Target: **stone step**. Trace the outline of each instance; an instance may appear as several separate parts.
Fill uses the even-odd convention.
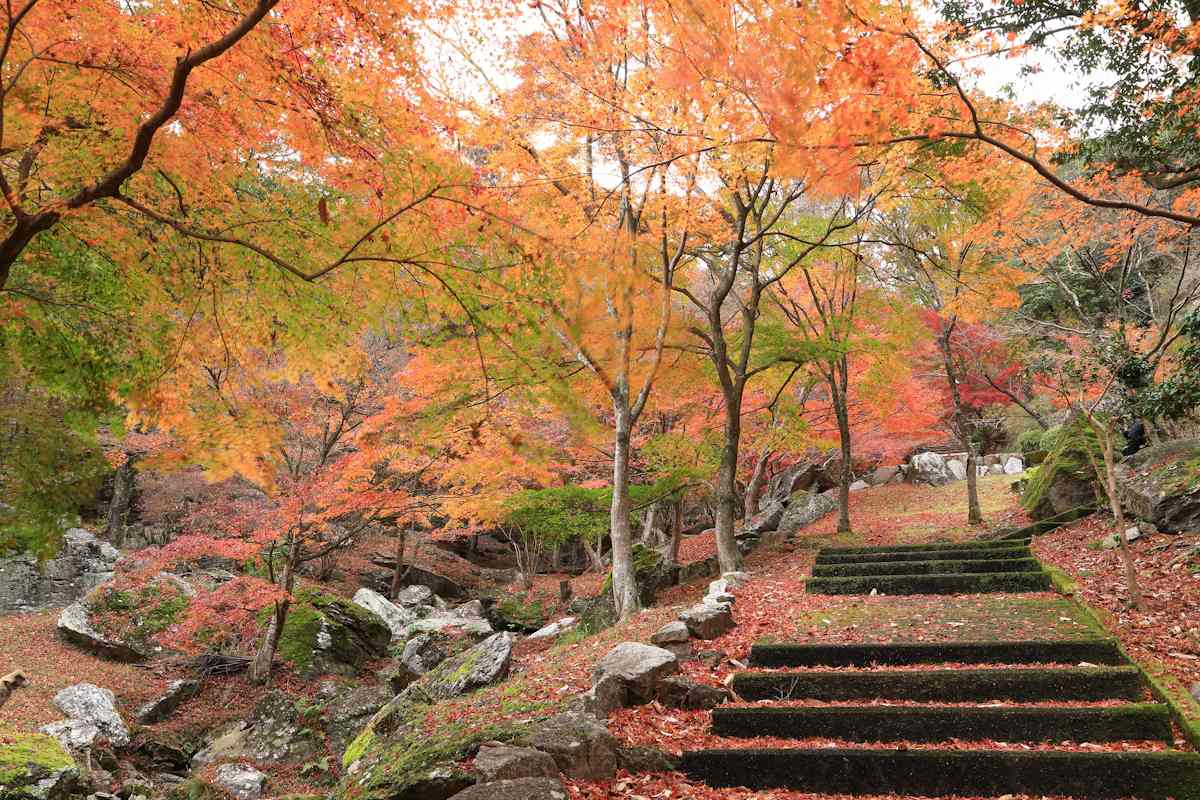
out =
[[[883,553],[847,554],[828,554],[823,551],[818,551],[815,564],[828,564],[875,563],[885,561],[970,560],[1028,558],[1033,557],[1032,551],[1024,544],[1014,546],[999,546],[991,548],[948,550],[926,550]]]
[[[1015,572],[952,574],[895,575],[841,577],[822,577],[810,578],[806,583],[806,592],[813,594],[869,594],[873,591],[886,595],[992,593],[1001,592],[1027,592],[1048,591],[1051,587],[1050,575],[1042,571],[1029,572]]]
[[[826,738],[863,742],[911,741],[916,742],[936,742],[944,740],[1023,742],[1158,740],[1170,743],[1173,735],[1166,705],[1141,703],[1110,707],[967,707],[945,706],[837,706],[804,708],[786,707],[717,707],[712,713],[712,732],[718,736],[735,737]]]
[[[813,793],[935,796],[954,795],[993,796],[1017,794],[1069,796],[1096,800],[1135,797],[1145,800],[1200,800],[1200,754],[1175,752],[1096,752],[837,748],[814,749],[743,749],[684,751],[681,770],[691,778],[719,788],[744,786],[753,789],[789,788]]]
[[[742,672],[735,675],[731,688],[745,701],[799,699],[832,701],[882,699],[910,700],[924,702],[968,702],[1007,700],[1024,702],[1121,699],[1138,701],[1144,693],[1143,677],[1135,666],[1118,667],[1004,668],[913,670],[761,672]]]
[[[923,543],[907,545],[890,545],[863,547],[823,547],[820,552],[832,555],[848,555],[881,553],[914,552],[949,550],[981,550],[994,549],[1001,546],[1021,544],[1026,545],[1031,541],[1030,537],[1024,537],[1020,539],[1005,540],[929,543]]]
[[[844,644],[756,644],[751,647],[750,665],[771,668],[781,667],[907,665],[926,663],[1077,664],[1081,662],[1110,665],[1126,663],[1114,639],[1096,639],[1095,640],[912,642]]]
[[[812,571],[813,577],[846,577],[901,574],[948,574],[1002,572],[1030,572],[1039,570],[1042,565],[1034,558],[1018,559],[941,560],[929,561],[890,561],[837,564],[816,564]]]

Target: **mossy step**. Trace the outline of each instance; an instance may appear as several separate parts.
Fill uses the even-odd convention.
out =
[[[846,554],[827,554],[823,551],[818,551],[815,564],[840,564],[942,560],[968,560],[1030,558],[1034,555],[1027,545],[1017,545],[973,550],[927,550],[886,553]]]
[[[813,594],[870,594],[873,590],[884,595],[950,594],[1047,591],[1052,587],[1049,573],[1037,571],[1033,572],[1013,572],[957,574],[897,575],[810,578],[806,583],[806,592]]]
[[[681,770],[691,778],[715,787],[786,788],[815,793],[936,796],[953,795],[992,796],[1019,794],[1070,796],[1095,800],[1135,797],[1145,800],[1200,800],[1200,754],[1173,752],[1094,752],[836,748],[814,749],[743,749],[684,751]]]
[[[844,577],[907,574],[931,574],[1025,572],[1038,571],[1042,565],[1034,558],[1004,559],[913,561],[890,561],[837,564],[815,564],[812,573],[814,577]]]
[[[1139,700],[1144,692],[1143,678],[1136,666],[1116,667],[1005,668],[917,670],[766,672],[743,672],[735,674],[732,686],[737,695],[746,701],[796,699],[807,699],[827,701],[889,699],[929,702],[965,702],[1008,700],[1021,702],[1126,699]]]
[[[1172,741],[1169,711],[1164,704],[1142,703],[1115,707],[985,707],[927,706],[841,706],[802,708],[770,707],[737,708],[719,707],[712,712],[712,730],[715,735],[731,737],[767,736],[785,738],[825,737],[849,741],[872,742],[903,741],[934,742],[952,739],[971,741],[988,740],[1010,742],[1159,740]]]
[[[994,549],[1001,546],[1022,543],[1028,544],[1031,539],[1027,536],[1020,539],[984,541],[950,542],[938,543],[922,543],[907,545],[890,545],[863,547],[822,547],[820,553],[834,555],[935,551],[944,550],[959,550]]]
[[[1127,663],[1113,639],[1096,640],[912,642],[844,644],[756,644],[751,647],[750,664],[759,667],[781,667],[903,665],[927,663],[996,663],[1011,664],[1040,663],[1077,664],[1081,662],[1110,665]]]

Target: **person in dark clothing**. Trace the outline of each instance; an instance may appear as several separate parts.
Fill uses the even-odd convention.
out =
[[[1146,433],[1143,421],[1139,418],[1132,418],[1124,432],[1126,443],[1122,451],[1123,455],[1127,457],[1136,453],[1146,445]]]

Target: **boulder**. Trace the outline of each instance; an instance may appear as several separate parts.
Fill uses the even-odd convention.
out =
[[[792,496],[778,527],[779,532],[785,536],[792,536],[800,529],[812,523],[838,508],[837,492],[833,490],[820,493],[799,493]]]
[[[992,475],[1000,475],[1004,474],[1004,469],[1002,465],[998,464],[993,464],[986,467],[987,474]]]
[[[509,780],[502,780],[473,786],[453,796],[452,800],[567,800],[568,794],[559,780],[546,777],[534,777]]]
[[[465,608],[461,611],[444,611],[431,614],[408,625],[402,635],[407,638],[423,633],[439,633],[452,630],[460,631],[464,634],[476,638],[486,638],[496,632],[490,622],[482,616],[471,616]],[[468,609],[475,609],[474,605],[468,605]],[[479,606],[481,614],[483,606]]]
[[[849,489],[850,492],[856,492],[871,488],[871,484],[863,480],[856,480],[850,484]]]
[[[685,643],[689,641],[690,637],[690,633],[685,623],[681,621],[677,620],[668,623],[663,626],[650,637],[651,643],[657,646],[663,646],[671,644]]]
[[[945,461],[945,467],[951,479],[958,481],[965,480],[967,476],[966,464],[962,461],[956,458],[952,458]]]
[[[1013,475],[1021,474],[1025,469],[1024,464],[1021,458],[1014,456],[1009,456],[1005,461],[1003,467],[1004,474]]]
[[[180,706],[198,695],[201,687],[200,682],[195,680],[175,680],[170,683],[162,695],[144,705],[138,710],[136,718],[139,724],[148,725],[163,721],[173,714]]]
[[[434,634],[419,634],[406,642],[399,658],[400,662],[419,675],[423,675],[436,667],[446,659],[448,654],[443,644],[443,640]]]
[[[771,498],[764,504],[761,511],[752,517],[750,521],[741,531],[741,535],[759,535],[777,530],[786,510],[785,502]]]
[[[507,677],[511,662],[513,647],[517,638],[513,633],[504,632],[496,634],[458,655],[448,659],[422,677],[405,691],[431,700],[442,700],[457,696],[494,683]]]
[[[289,613],[279,641],[279,654],[303,676],[309,677],[323,674],[358,675],[368,662],[386,655],[392,633],[386,622],[374,613],[353,603],[310,587],[305,587],[295,592],[296,601]]]
[[[1022,490],[1022,503],[1035,522],[1056,519],[1064,520],[1086,514],[1098,507],[1104,495],[1099,491],[1093,461],[1099,463],[1103,458],[1095,436],[1085,418],[1077,415],[1072,417],[1060,428],[1048,430],[1042,438],[1047,447],[1047,457],[1037,468],[1029,471]]]
[[[69,752],[52,736],[41,734],[15,734],[0,737],[0,797],[15,800],[66,800],[82,795],[78,769]]]
[[[1133,514],[1167,532],[1200,529],[1200,439],[1186,439],[1145,448],[1118,466],[1119,491],[1123,503]]]
[[[88,608],[84,601],[78,601],[64,609],[57,622],[57,629],[59,636],[68,642],[95,655],[113,660],[127,662],[136,662],[145,660],[148,656],[132,645],[104,635],[91,624]]]
[[[39,728],[39,733],[53,737],[61,746],[74,753],[80,753],[90,750],[101,737],[100,729],[94,724],[78,719],[67,719],[44,725]]]
[[[234,761],[303,763],[324,750],[324,745],[316,740],[309,729],[303,724],[293,699],[281,690],[271,690],[262,698],[246,720],[236,721],[213,732],[202,749],[193,756],[192,764],[193,768],[221,761]]]
[[[679,671],[678,658],[672,653],[662,648],[635,642],[624,642],[611,649],[593,670],[593,685],[598,685],[607,680],[619,682],[624,688],[625,702],[630,705],[639,705],[651,702],[657,697],[659,685],[664,678]]]
[[[617,769],[616,741],[605,725],[593,716],[579,712],[569,712],[557,715],[537,725],[528,738],[528,745],[551,755],[559,769],[565,776],[585,780],[604,780],[613,776]]]
[[[481,579],[479,568],[459,556],[439,548],[423,548],[418,555],[419,564],[404,564],[404,583],[408,586],[423,586],[439,597],[456,599],[469,597],[472,589],[477,587]],[[372,556],[371,563],[386,570],[366,577],[375,590],[387,591],[394,576],[395,555],[388,553]]]
[[[907,482],[917,485],[942,486],[951,481],[951,474],[947,466],[945,458],[940,454],[932,452],[923,452],[912,456],[905,473]]]
[[[238,800],[256,800],[262,795],[267,779],[266,775],[248,764],[222,764],[215,770],[213,784],[227,792]]]
[[[701,603],[688,609],[681,613],[679,618],[686,626],[693,637],[704,640],[714,639],[733,629],[736,625],[730,608],[722,604]]]
[[[475,769],[480,775],[481,783],[503,780],[544,777],[551,778],[558,776],[560,772],[553,758],[548,754],[536,749],[525,747],[516,747],[500,744],[482,745],[475,759]]]
[[[426,586],[420,585],[414,585],[403,588],[396,599],[396,603],[401,606],[407,608],[414,608],[425,605],[435,606],[434,599],[434,594],[433,590]]]
[[[403,636],[407,626],[417,619],[417,614],[409,608],[398,606],[380,594],[368,588],[361,588],[353,595],[352,603],[376,615],[387,625],[393,638],[398,638]]]
[[[577,623],[576,617],[567,617],[556,622],[546,625],[529,635],[528,639],[535,640],[553,638],[575,627]]]
[[[130,739],[129,732],[116,707],[116,699],[113,691],[88,683],[79,683],[64,689],[57,693],[53,700],[54,705],[71,720],[95,727],[99,734],[111,744],[118,747],[127,744]]]
[[[0,615],[67,605],[84,596],[87,592],[112,578],[119,553],[112,545],[99,539],[89,532],[78,527],[66,531],[58,552],[54,558],[41,562],[34,555],[25,553],[0,558]]]
[[[672,677],[664,680],[660,689],[660,699],[665,706],[687,710],[710,710],[730,700],[732,696],[729,690],[704,684],[682,677]]]
[[[885,485],[894,481],[900,477],[900,471],[898,467],[879,467],[867,475],[866,480],[870,485],[875,486]]]
[[[766,496],[782,504],[797,492],[808,492],[816,485],[820,472],[820,467],[811,461],[805,460],[773,476],[769,482]]]
[[[377,686],[340,687],[326,703],[322,714],[323,728],[328,736],[330,752],[340,755],[379,710],[393,698],[394,694],[387,685]]]

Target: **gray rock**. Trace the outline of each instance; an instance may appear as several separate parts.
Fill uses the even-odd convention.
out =
[[[404,691],[435,700],[448,699],[494,683],[507,677],[511,662],[513,648],[517,637],[511,633],[506,632],[496,634],[458,655],[448,659]]]
[[[419,679],[425,673],[414,671],[409,665],[402,661],[396,661],[378,674],[381,679],[393,696],[402,692]]]
[[[1002,465],[998,464],[992,464],[987,467],[987,473],[990,475],[1000,475],[1004,474],[1004,470]]]
[[[731,611],[728,606],[708,603],[702,603],[688,609],[681,613],[679,618],[686,626],[693,637],[705,640],[714,639],[733,629],[736,625]]]
[[[560,781],[552,778],[539,777],[504,780],[473,786],[453,796],[452,800],[567,800],[568,796]]]
[[[835,490],[831,490],[821,493],[800,493],[792,496],[789,501],[787,509],[780,522],[778,531],[785,536],[792,536],[800,529],[812,523],[837,509],[838,503]]]
[[[871,484],[863,480],[856,480],[850,484],[849,491],[854,492],[860,491],[871,488]]]
[[[351,676],[359,675],[370,662],[387,654],[392,635],[386,622],[374,613],[340,597],[307,586],[295,592],[297,602],[283,631],[283,639],[289,641],[294,666],[305,678],[329,674]],[[309,621],[314,613],[318,619],[315,625]],[[302,608],[306,614],[296,613]]]
[[[677,620],[668,623],[655,632],[650,638],[651,643],[657,646],[664,646],[669,644],[684,643],[688,642],[690,638],[690,633],[685,623]]]
[[[1193,684],[1190,690],[1193,697],[1198,702],[1200,702],[1200,682],[1196,682],[1198,683]]]
[[[78,721],[95,726],[101,736],[114,746],[122,746],[129,743],[129,731],[117,710],[115,696],[112,691],[89,683],[79,683],[64,689],[57,693],[53,700],[54,705],[67,716],[69,720]]]
[[[97,740],[101,738],[101,732],[95,724],[79,719],[67,719],[44,725],[39,728],[40,733],[51,736],[70,752],[83,752],[91,749]]]
[[[1011,456],[1004,462],[1003,469],[1004,474],[1015,475],[1022,473],[1025,469],[1022,459],[1015,456]]]
[[[606,680],[617,680],[625,687],[625,702],[633,706],[648,703],[657,697],[658,687],[663,678],[679,672],[678,658],[672,653],[662,648],[635,642],[624,642],[611,649],[593,670],[593,684],[597,685]]]
[[[669,772],[679,770],[681,759],[667,752],[655,748],[643,747],[619,747],[617,753],[619,768],[631,773],[650,772]]]
[[[910,460],[906,472],[906,478],[910,483],[918,485],[943,486],[951,480],[951,474],[947,466],[945,458],[937,453],[925,452],[914,455]]]
[[[606,676],[595,682],[592,688],[582,696],[581,710],[600,719],[606,719],[613,711],[629,706],[627,689],[625,681],[615,676]]]
[[[222,764],[216,770],[213,783],[239,800],[257,800],[262,794],[266,784],[266,775],[248,764]]]
[[[552,778],[558,776],[560,772],[553,758],[548,754],[533,748],[494,744],[482,746],[475,759],[475,768],[481,776],[481,783],[503,780],[543,777]]]
[[[82,600],[67,607],[61,614],[57,623],[57,631],[62,639],[97,656],[124,662],[135,662],[145,660],[147,656],[130,644],[109,638],[95,629],[90,622],[88,608]]]
[[[577,623],[576,617],[568,617],[549,624],[530,634],[528,638],[532,640],[537,640],[556,637],[562,633],[575,627]]]
[[[569,712],[551,718],[541,723],[531,732],[528,744],[552,756],[560,771],[568,777],[586,780],[603,780],[614,776],[617,768],[616,741],[605,725],[589,713]]]
[[[272,690],[263,697],[246,720],[238,721],[214,731],[203,748],[192,759],[193,768],[220,761],[238,761],[298,763],[306,761],[325,748],[301,722],[299,713],[292,698],[282,691]]]
[[[1139,452],[1118,467],[1118,488],[1122,501],[1138,518],[1152,523],[1163,532],[1190,531],[1200,529],[1200,477],[1195,466],[1200,460],[1200,439],[1185,439],[1149,447]]]
[[[352,600],[354,604],[371,612],[383,620],[391,632],[393,639],[403,636],[408,625],[415,621],[417,617],[415,613],[409,609],[394,604],[378,593],[368,588],[361,588],[354,595]]]
[[[821,472],[820,467],[811,461],[806,460],[772,477],[768,484],[767,496],[781,503],[785,502],[797,492],[809,492],[817,483]]]
[[[1101,545],[1104,549],[1114,549],[1120,546],[1120,536],[1116,531],[1107,536],[1102,540]],[[1133,526],[1126,529],[1124,533],[1126,542],[1132,542],[1142,538],[1142,533],[1138,526]]]
[[[197,696],[201,687],[200,682],[195,680],[175,680],[170,683],[162,695],[144,705],[138,710],[136,718],[139,723],[145,725],[154,724],[166,719],[178,709],[180,705]]]
[[[328,737],[330,750],[340,756],[355,737],[360,733],[376,712],[389,702],[395,694],[386,686],[362,686],[353,688],[347,687],[340,689],[336,695],[326,703],[322,716],[323,727]]]
[[[750,522],[742,531],[743,535],[751,535],[767,533],[777,529],[786,510],[785,504],[779,500],[769,499],[763,506],[762,510],[751,518]]]
[[[673,677],[664,680],[660,689],[661,702],[666,706],[688,710],[709,710],[729,701],[732,696],[729,690],[704,684],[682,677]]]
[[[956,458],[945,460],[945,467],[951,479],[959,481],[965,480],[967,476],[966,466],[964,462]]]
[[[454,614],[453,612],[438,612],[412,623],[405,629],[403,637],[407,638],[422,633],[438,633],[453,629],[458,630],[469,636],[479,638],[491,636],[495,631],[490,623],[482,617],[476,618]]]
[[[465,619],[476,619],[484,617],[484,608],[481,600],[476,599],[460,605],[454,608],[450,615]]]
[[[73,528],[66,531],[58,554],[53,558],[41,563],[31,553],[0,558],[0,615],[16,612],[25,612],[69,604],[83,596],[90,590],[112,578],[119,553],[115,548],[83,529]]]
[[[421,585],[414,585],[403,588],[396,599],[396,604],[408,608],[413,608],[424,605],[433,605],[434,595],[433,590],[428,587]]]
[[[407,641],[403,649],[399,660],[417,675],[423,675],[439,665],[448,655],[439,638],[430,634],[420,634]]]
[[[892,482],[900,477],[900,471],[898,467],[881,467],[874,470],[867,476],[866,480],[870,485],[875,486],[885,485]]]

